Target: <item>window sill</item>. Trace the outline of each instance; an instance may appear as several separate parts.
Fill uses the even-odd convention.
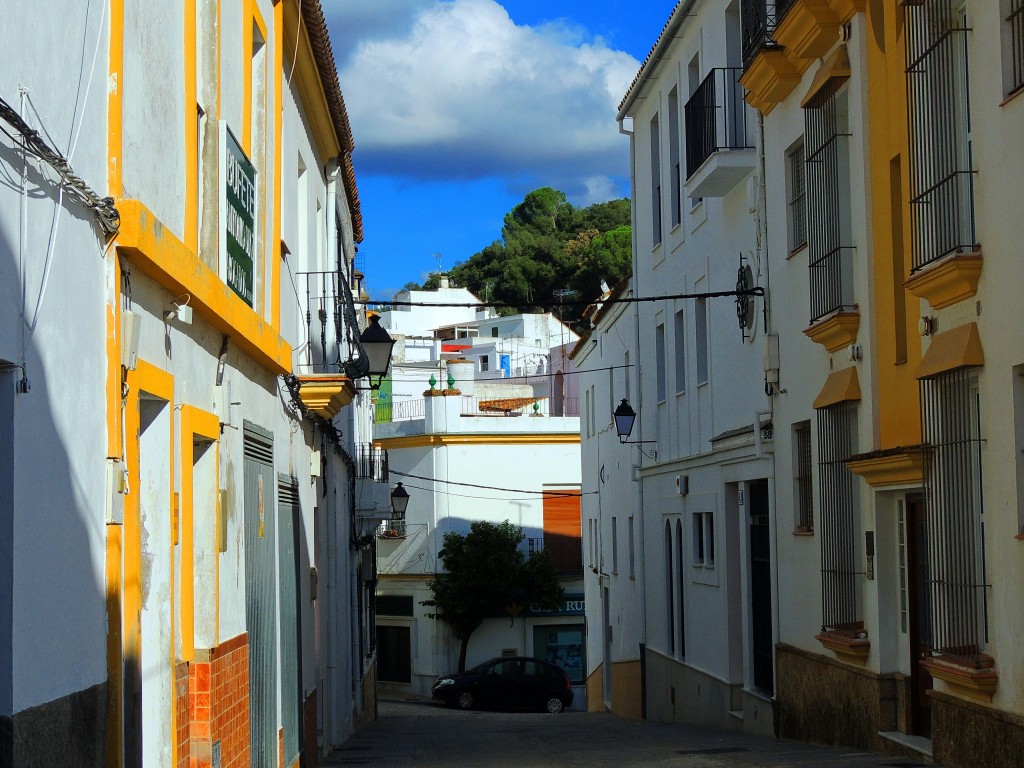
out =
[[[786,260],[791,259],[800,254],[807,251],[808,245],[806,241],[805,242],[789,250]]]
[[[798,527],[792,531],[792,536],[807,537],[813,537],[814,533],[813,529]]]
[[[837,631],[829,631],[818,634],[814,637],[823,646],[834,653],[838,660],[862,666],[866,664],[870,648],[870,643],[866,632],[861,631],[854,635],[849,632]]]
[[[1024,83],[1012,91],[1008,93],[999,106],[1004,107],[1012,101],[1023,95],[1024,95]]]
[[[919,661],[920,665],[935,678],[943,681],[948,687],[950,693],[978,701],[990,703],[998,683],[998,677],[992,657],[982,654],[977,666],[951,656],[939,656]]]

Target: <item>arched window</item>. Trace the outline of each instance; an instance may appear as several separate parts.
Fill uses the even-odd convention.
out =
[[[667,608],[668,612],[667,631],[669,643],[669,654],[675,654],[675,604],[674,591],[675,573],[673,567],[673,547],[671,522],[666,521],[665,535],[666,581]]]

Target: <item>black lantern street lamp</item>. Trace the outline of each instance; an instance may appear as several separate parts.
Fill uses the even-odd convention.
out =
[[[409,502],[410,495],[404,488],[400,481],[390,495],[392,510],[392,520],[400,520],[404,519]]]
[[[614,412],[613,415],[617,434],[621,443],[625,443],[631,433],[636,416],[636,414],[628,402],[628,400],[624,398]]]
[[[656,459],[657,454],[655,449],[647,450],[638,447],[642,444],[656,443],[657,441],[628,441],[636,418],[636,413],[624,397],[613,413],[616,431],[618,437],[621,444],[627,444],[636,445],[639,451],[651,459]]]
[[[367,326],[360,335],[360,343],[367,356],[368,368],[367,375],[370,381],[370,390],[378,390],[383,379],[387,374],[390,365],[392,353],[395,341],[379,323],[379,316],[371,315]]]

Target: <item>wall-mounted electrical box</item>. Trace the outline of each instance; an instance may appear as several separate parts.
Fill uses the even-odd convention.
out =
[[[140,317],[136,312],[129,310],[123,310],[121,316],[121,363],[127,370],[135,370],[137,365],[140,333]]]

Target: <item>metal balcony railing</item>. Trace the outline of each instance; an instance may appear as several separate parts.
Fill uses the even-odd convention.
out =
[[[466,416],[529,416],[535,413],[540,416],[576,417],[580,416],[579,407],[579,397],[563,397],[553,398],[541,397],[503,398],[462,396],[461,401],[461,415]],[[375,406],[375,422],[385,422],[409,421],[425,418],[426,399],[414,399],[410,400],[379,400]],[[538,405],[535,411],[534,404]]]
[[[776,46],[773,36],[776,25],[776,9],[777,3],[766,0],[742,0],[741,7],[741,14],[743,66],[745,70],[762,49]]]
[[[342,361],[340,343],[344,336],[344,327],[337,272],[311,272],[296,274],[305,290],[305,301],[306,343],[300,354],[298,366],[302,373],[315,374],[336,373],[340,371]]]
[[[379,538],[405,538],[407,535],[407,525],[405,520],[384,520],[378,527],[376,533]]]
[[[686,163],[687,180],[691,177],[713,153],[724,150],[753,148],[753,143],[747,138],[747,113],[743,89],[738,82],[743,70],[737,67],[712,69],[685,105]]]
[[[380,483],[387,483],[389,475],[388,452],[384,449],[369,443],[364,443],[356,446],[356,478],[370,480]]]

